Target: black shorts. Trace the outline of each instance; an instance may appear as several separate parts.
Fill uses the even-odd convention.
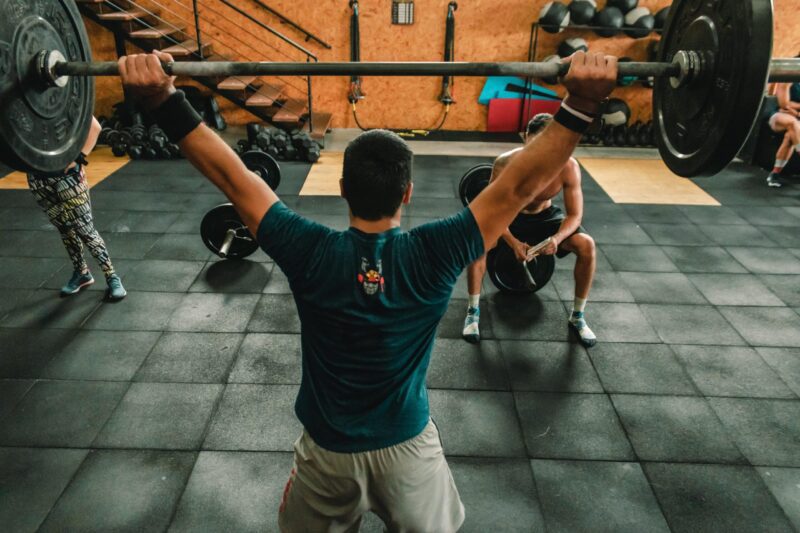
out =
[[[514,237],[530,245],[535,245],[557,233],[562,223],[566,216],[562,209],[554,205],[536,214],[532,214],[520,213],[508,227]],[[557,257],[562,258],[570,253],[560,248],[557,253]],[[581,225],[573,234],[585,233],[585,229]]]

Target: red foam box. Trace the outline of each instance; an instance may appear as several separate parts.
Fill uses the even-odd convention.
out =
[[[489,104],[487,126],[487,132],[515,132],[519,131],[519,120],[523,105],[525,101],[521,99],[490,99]],[[527,116],[524,120],[523,125],[534,116],[539,113],[548,113],[555,114],[560,105],[560,101],[556,100],[528,100],[526,105],[527,109]]]

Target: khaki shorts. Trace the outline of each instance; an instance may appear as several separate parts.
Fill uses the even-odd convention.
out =
[[[431,420],[417,437],[388,448],[353,454],[331,452],[319,447],[306,432],[294,444],[294,467],[285,488],[279,515],[280,530],[285,533],[304,532],[358,532],[363,513],[372,511],[382,519],[390,532],[430,532],[443,533],[456,531],[462,524],[466,514],[444,455],[436,426]]]

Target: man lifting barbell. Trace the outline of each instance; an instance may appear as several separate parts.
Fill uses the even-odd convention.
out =
[[[351,227],[346,232],[335,231],[293,213],[261,179],[249,172],[236,154],[205,125],[165,73],[159,60],[172,60],[163,54],[122,57],[118,64],[123,83],[141,98],[173,142],[179,142],[185,157],[227,196],[259,243],[288,277],[302,325],[302,380],[294,411],[306,429],[295,445],[295,464],[284,492],[278,520],[283,531],[357,530],[363,514],[372,509],[392,531],[456,531],[464,520],[464,509],[444,456],[436,427],[430,419],[425,377],[439,320],[444,316],[459,273],[494,244],[521,209],[552,186],[606,96],[615,88],[618,72],[616,59],[599,54],[577,53],[563,82],[569,94],[552,124],[518,153],[491,185],[458,214],[405,232],[401,230],[402,206],[410,203],[414,186],[411,182],[412,153],[406,143],[395,134],[380,130],[363,133],[345,150],[341,191],[349,206]]]
[[[583,210],[583,200],[580,169],[576,161],[572,157],[560,171],[557,178],[530,203],[523,208],[501,237],[515,253],[517,260],[522,263],[528,260],[529,247],[549,238],[548,244],[537,253],[545,255],[555,255],[560,258],[572,252],[577,256],[574,270],[575,286],[574,304],[568,323],[585,346],[590,347],[596,343],[596,336],[587,324],[584,315],[586,303],[594,276],[596,257],[594,241],[581,226]],[[476,343],[480,341],[479,323],[481,286],[486,272],[486,254],[468,267],[468,307],[462,335],[467,342]],[[552,119],[552,115],[544,113],[535,116],[527,125],[525,142],[530,144]],[[523,148],[518,148],[500,155],[494,162],[490,183],[496,179],[510,162]],[[563,190],[566,214],[551,201]]]

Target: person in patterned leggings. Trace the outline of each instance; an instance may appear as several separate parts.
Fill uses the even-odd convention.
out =
[[[78,160],[65,170],[63,174],[53,175],[28,174],[28,185],[38,204],[45,212],[51,222],[58,230],[73,265],[73,272],[71,278],[61,289],[61,296],[72,295],[95,282],[83,255],[84,244],[101,267],[107,282],[109,299],[118,300],[126,297],[126,292],[114,268],[104,241],[94,226],[88,185],[86,177],[86,156],[96,145],[101,127],[97,120],[93,118],[90,132]]]

